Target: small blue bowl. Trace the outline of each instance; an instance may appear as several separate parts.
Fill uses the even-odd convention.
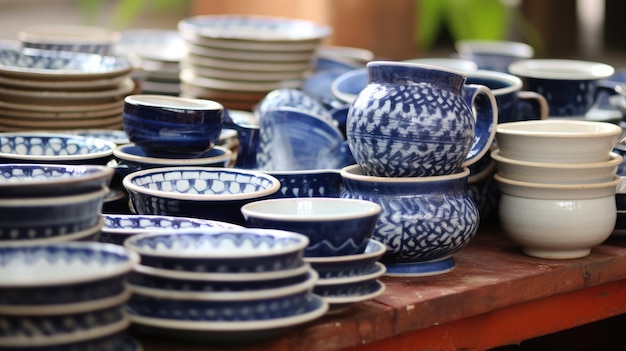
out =
[[[331,91],[336,98],[347,103],[351,103],[355,100],[357,95],[368,85],[368,75],[365,68],[360,68],[345,72],[334,79],[330,86]]]
[[[149,232],[187,229],[198,228],[227,228],[231,229],[242,228],[238,225],[224,222],[194,218],[152,215],[114,214],[103,214],[104,222],[100,236],[98,241],[122,245],[125,240],[134,235]]]
[[[155,95],[129,95],[124,99],[123,125],[130,141],[145,151],[148,156],[166,158],[186,158],[199,156],[213,148],[219,139],[221,132],[224,107],[215,101],[200,99],[192,99],[173,96]]]
[[[50,239],[90,229],[97,225],[101,217],[101,211],[105,197],[109,192],[108,188],[104,187],[87,193],[59,196],[28,198],[0,198],[0,242],[6,241]]]
[[[131,173],[124,178],[122,183],[129,194],[130,201],[135,213],[146,215],[162,215],[210,219],[243,225],[245,222],[240,211],[241,206],[252,201],[270,198],[280,189],[280,182],[275,178],[261,172],[235,169],[200,167],[168,167],[148,169]]]
[[[139,256],[135,253],[116,245],[84,242],[66,242],[37,245],[20,245],[0,246],[0,256],[2,260],[0,267],[0,310],[5,311],[9,308],[13,311],[32,310],[41,315],[52,312],[61,313],[69,309],[58,312],[58,306],[86,304],[94,301],[118,296],[124,292],[125,279],[139,261]]]
[[[317,280],[317,274],[313,271],[309,271],[306,278],[300,282],[286,286],[255,290],[214,292],[167,290],[128,284],[133,294],[128,304],[134,312],[143,316],[173,320],[196,321],[222,321],[226,322],[241,321],[254,321],[281,318],[294,315],[300,306],[305,305],[308,297],[312,291]]]
[[[244,228],[237,229],[211,228],[209,229],[191,229],[139,234],[131,237],[124,242],[125,247],[138,253],[141,257],[141,264],[147,266],[170,270],[200,273],[251,273],[268,272],[295,268],[301,265],[304,248],[308,245],[308,239],[302,234],[277,230]]]
[[[307,236],[310,242],[304,253],[306,257],[353,255],[364,252],[372,235],[379,216],[382,211],[382,207],[376,203],[364,200],[340,198],[318,198],[288,198],[263,200],[250,203],[242,206],[241,210],[249,227],[277,229],[301,233]]]
[[[0,163],[26,163],[80,165],[88,164],[105,165],[112,159],[112,155],[116,145],[109,141],[91,137],[50,133],[34,132],[17,132],[13,133],[0,133]]]

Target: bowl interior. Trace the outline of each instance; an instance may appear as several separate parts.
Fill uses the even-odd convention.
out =
[[[505,135],[509,134],[518,135],[528,135],[542,137],[553,137],[557,136],[570,137],[578,137],[591,138],[595,136],[617,135],[621,135],[621,128],[615,124],[603,122],[580,121],[570,120],[542,120],[540,121],[524,121],[500,124],[496,128],[496,135]]]
[[[242,212],[249,216],[271,219],[280,220],[311,221],[336,220],[350,218],[368,217],[378,215],[382,210],[380,205],[372,202],[353,199],[331,198],[285,198],[283,199],[274,199],[258,201],[246,204],[242,208]]]

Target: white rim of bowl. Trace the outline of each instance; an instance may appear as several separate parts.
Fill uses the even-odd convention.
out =
[[[251,202],[242,206],[241,211],[244,216],[257,218],[277,220],[287,220],[293,222],[299,222],[322,221],[326,219],[335,220],[343,220],[367,217],[382,213],[382,207],[377,203],[370,201],[357,199],[312,197],[313,198],[288,198],[270,199]],[[344,204],[350,208],[354,208],[354,206],[358,206],[364,209],[364,211],[347,213],[324,213],[320,214],[310,213],[305,215],[298,213],[296,204],[304,202],[309,203],[318,203],[322,204],[329,203],[335,203]],[[279,211],[265,211],[266,205],[279,204],[285,204],[294,203],[292,208],[295,212],[283,213]]]
[[[320,278],[315,285],[318,286],[324,286],[345,284],[349,284],[367,281],[376,279],[382,276],[386,273],[386,267],[383,263],[379,262],[375,262],[375,270],[366,274],[351,276],[347,277],[331,278]]]
[[[307,270],[308,276],[303,282],[277,288],[272,288],[257,290],[238,291],[216,292],[170,290],[155,288],[150,288],[127,283],[127,287],[135,294],[158,298],[163,298],[175,300],[206,301],[245,301],[281,297],[312,290],[318,280],[318,274],[314,269]]]
[[[587,61],[563,59],[528,59],[511,63],[508,67],[509,73],[519,76],[538,79],[578,80],[598,80],[607,78],[614,74],[615,70],[612,66],[603,63]]]
[[[623,157],[619,154],[615,152],[610,152],[608,161],[599,162],[571,163],[547,162],[536,162],[507,158],[500,155],[498,148],[491,153],[492,159],[498,163],[509,164],[517,166],[522,166],[532,168],[564,169],[588,169],[608,167],[616,167],[623,162]]]
[[[535,137],[553,137],[576,138],[594,138],[606,136],[619,136],[622,132],[622,127],[608,122],[591,121],[569,120],[547,120],[543,120],[521,121],[509,123],[503,123],[496,126],[496,138],[498,134],[503,135],[523,135]],[[591,133],[588,131],[580,131],[575,132],[557,131],[529,130],[524,128],[545,125],[550,125],[550,124],[558,126],[583,126],[594,127],[598,130]]]
[[[277,192],[280,188],[280,182],[274,177],[259,171],[255,171],[218,167],[162,167],[149,169],[133,172],[124,177],[122,181],[123,186],[128,190],[141,194],[146,194],[164,198],[182,200],[209,201],[224,201],[241,200],[254,198],[258,198],[271,195]],[[223,172],[245,174],[245,175],[258,177],[272,182],[272,186],[266,189],[250,193],[222,195],[212,195],[208,194],[200,195],[153,190],[138,186],[132,182],[134,178],[146,176],[153,173],[172,172],[176,171],[183,172]]]
[[[132,143],[118,146],[113,152],[114,157],[116,157],[122,160],[144,163],[149,163],[167,166],[186,165],[201,165],[209,163],[225,162],[231,160],[232,156],[232,151],[222,146],[216,145],[212,148],[223,152],[223,154],[210,157],[184,158],[185,159],[158,158],[147,156],[141,156],[128,153],[123,150],[127,148],[136,145]]]
[[[145,256],[167,258],[219,259],[252,259],[262,257],[271,257],[277,255],[293,253],[303,250],[309,245],[309,239],[303,234],[282,230],[275,229],[255,228],[193,228],[176,230],[175,233],[170,231],[160,231],[138,234],[127,239],[124,243],[124,247]],[[287,247],[282,247],[277,250],[269,252],[253,252],[239,253],[235,256],[232,252],[211,252],[210,254],[206,252],[172,252],[168,251],[160,252],[149,250],[136,246],[134,242],[148,238],[167,236],[172,236],[175,234],[181,236],[188,234],[216,235],[227,234],[244,234],[276,235],[282,238],[291,238],[299,241]]]
[[[493,178],[498,182],[509,185],[519,187],[542,189],[569,190],[567,189],[576,190],[580,190],[587,189],[585,190],[608,188],[617,188],[621,181],[621,176],[617,175],[611,181],[598,183],[578,184],[559,184],[539,183],[519,181],[503,177],[496,173]]]
[[[492,79],[506,82],[511,85],[503,88],[490,89],[495,96],[511,93],[516,91],[520,91],[523,87],[523,82],[519,77],[509,74],[501,72],[485,70],[478,70],[474,71],[470,71],[466,72],[467,78],[468,80],[472,78],[483,79]]]
[[[163,107],[167,108],[204,111],[209,110],[222,110],[224,109],[223,105],[215,101],[206,99],[188,98],[154,94],[137,94],[124,97],[124,102],[129,104],[162,108]]]
[[[49,281],[43,282],[39,281],[19,282],[20,284],[8,283],[6,279],[0,281],[0,287],[37,287],[43,284],[47,286],[57,286],[84,282],[88,282],[100,280],[117,276],[131,272],[134,266],[138,264],[140,260],[140,256],[136,253],[129,250],[119,245],[95,242],[83,242],[73,241],[71,242],[54,243],[60,247],[66,247],[91,248],[97,251],[100,250],[112,251],[117,254],[123,254],[128,257],[127,261],[116,265],[115,269],[108,270],[105,274],[99,273],[93,275],[87,279],[84,277],[71,277],[66,275],[60,279],[55,281]],[[24,244],[18,246],[27,248],[35,245]]]
[[[462,54],[491,54],[508,56],[512,56],[529,59],[534,56],[534,49],[528,44],[521,42],[501,40],[460,40],[454,43],[456,51]]]
[[[104,298],[85,301],[56,304],[26,305],[0,305],[0,314],[23,315],[35,315],[39,316],[48,315],[53,315],[73,313],[79,313],[102,309],[121,305],[128,301],[132,294],[131,290],[125,289],[119,294]]]
[[[0,157],[9,159],[24,160],[39,161],[42,163],[53,161],[71,161],[106,157],[112,155],[113,151],[117,146],[116,144],[105,139],[90,137],[85,137],[77,135],[49,133],[27,132],[9,132],[7,133],[0,133],[0,138],[5,137],[21,136],[24,137],[43,137],[48,138],[55,137],[63,139],[72,139],[79,140],[83,143],[88,140],[96,140],[107,148],[107,150],[84,154],[66,155],[34,155],[0,152]]]
[[[330,89],[332,94],[337,98],[345,102],[349,103],[353,102],[356,98],[358,94],[354,94],[345,92],[340,89],[339,86],[341,84],[345,81],[351,79],[356,76],[359,76],[365,74],[367,77],[367,72],[366,68],[360,68],[352,70],[343,73],[338,76],[331,82]]]
[[[303,262],[303,264],[295,268],[274,271],[253,273],[207,273],[184,271],[171,270],[137,264],[134,268],[135,271],[143,274],[175,279],[179,279],[199,281],[223,281],[227,282],[248,281],[259,281],[286,278],[298,275],[308,271],[312,267],[307,263]]]
[[[463,167],[462,171],[452,174],[439,176],[417,177],[384,177],[368,176],[361,173],[361,168],[357,163],[343,168],[340,172],[343,178],[351,179],[360,181],[390,183],[424,183],[457,179],[469,176],[470,172],[469,167]]]
[[[13,185],[18,185],[19,187],[28,186],[50,185],[54,184],[59,186],[69,184],[87,182],[101,178],[112,177],[114,173],[114,169],[103,165],[71,165],[49,164],[38,163],[34,164],[22,163],[12,163],[8,164],[3,164],[0,168],[1,169],[5,167],[10,168],[25,168],[34,169],[38,167],[53,170],[59,169],[63,170],[70,169],[78,169],[86,171],[82,173],[72,173],[71,177],[43,177],[34,179],[28,177],[24,177],[18,181],[10,181],[4,182],[0,180],[0,189],[5,188],[9,188]],[[89,172],[94,170],[98,172]]]
[[[376,250],[371,252],[367,252],[359,254],[348,255],[334,256],[310,257],[303,257],[304,261],[311,264],[320,263],[339,263],[372,258],[379,257],[383,255],[387,251],[387,247],[381,242],[374,239],[368,239],[368,247],[371,243],[376,246]]]
[[[195,224],[216,224],[216,228],[234,229],[243,228],[243,226],[231,223],[213,220],[188,217],[183,217],[158,215],[112,214],[103,214],[103,218],[125,219],[130,220],[134,218],[140,218],[153,219],[177,221],[183,221]],[[163,230],[172,230],[172,228],[150,228],[142,229],[120,228],[122,229],[114,228],[110,228],[103,224],[102,231],[103,233],[124,234],[131,236],[136,234],[152,232]]]

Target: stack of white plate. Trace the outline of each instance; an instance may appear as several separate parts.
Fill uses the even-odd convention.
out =
[[[105,129],[122,129],[123,98],[133,91],[134,83],[130,77],[132,67],[127,59],[118,57],[94,54],[28,49],[21,51],[10,49],[0,49],[0,131],[88,129],[96,128]]]
[[[115,46],[115,54],[122,56],[128,56],[136,60],[140,78],[140,91],[145,94],[156,94],[176,96],[180,95],[179,80],[179,67],[180,61],[186,54],[185,42],[176,30],[145,29],[123,31],[120,40]]]
[[[179,32],[187,44],[187,54],[181,61],[181,96],[212,99],[231,109],[250,110],[270,91],[281,88],[300,88],[307,73],[311,70],[313,57],[322,40],[332,32],[330,28],[307,21],[275,17],[232,15],[195,16],[181,21],[177,24]]]

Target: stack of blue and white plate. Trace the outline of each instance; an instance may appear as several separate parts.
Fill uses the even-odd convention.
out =
[[[0,247],[2,262],[0,266],[0,293],[0,350],[32,349],[61,351],[80,350],[110,350],[137,351],[142,349],[137,342],[122,333],[131,324],[124,308],[131,294],[125,283],[127,276],[139,259],[137,254],[117,245],[97,243],[74,242],[34,245],[15,245]]]
[[[100,165],[66,165],[7,163],[0,165],[0,246],[20,244],[45,244],[57,242],[96,240],[103,224],[102,211],[103,202],[109,191],[108,186],[113,176],[113,169]]]
[[[330,306],[330,312],[337,313],[342,312],[356,303],[373,299],[385,292],[385,285],[377,279],[385,274],[387,268],[377,260],[387,251],[385,245],[373,239],[369,239],[365,251],[359,254],[349,255],[317,257],[305,257],[305,261],[311,265],[318,273],[319,277],[314,289],[314,293],[322,297]]]
[[[303,252],[308,243],[308,238],[301,234],[278,230],[242,228],[238,229],[204,228],[139,234],[128,238],[124,243],[125,247],[135,251],[141,256],[141,264],[136,266],[128,282],[133,294],[128,306],[132,323],[142,332],[154,332],[179,338],[197,338],[235,342],[265,337],[322,316],[328,309],[328,305],[319,297],[312,292],[318,276],[303,260]]]

